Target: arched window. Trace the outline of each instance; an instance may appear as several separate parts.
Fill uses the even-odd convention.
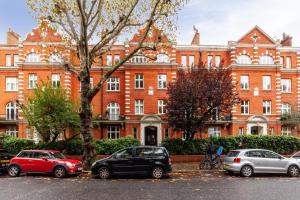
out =
[[[170,61],[169,56],[165,54],[159,54],[158,53],[156,62],[165,63],[169,63]]]
[[[18,116],[18,111],[16,103],[12,102],[9,102],[6,106],[6,120],[17,120]]]
[[[264,55],[260,57],[260,64],[274,64],[274,61],[272,57],[268,55]]]
[[[237,63],[240,64],[252,64],[251,58],[247,55],[240,55],[237,59]]]
[[[132,63],[146,63],[147,62],[147,58],[145,56],[141,55],[136,55],[132,57],[131,60]]]
[[[33,53],[29,53],[26,58],[26,62],[40,62],[40,55],[38,54]]]
[[[50,55],[49,60],[50,63],[62,63],[63,61],[62,56],[61,55],[57,53],[54,53]]]
[[[119,104],[115,102],[111,102],[113,103],[109,103],[107,107],[108,115],[108,119],[111,120],[119,120],[120,110]]]

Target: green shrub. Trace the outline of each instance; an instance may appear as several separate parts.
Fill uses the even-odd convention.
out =
[[[1,141],[2,143],[2,147],[12,154],[16,154],[22,150],[25,149],[34,149],[35,147],[34,141],[25,139],[21,139],[14,137],[6,137]]]
[[[121,149],[128,147],[134,146],[138,146],[139,145],[139,141],[138,140],[133,138],[134,137],[124,137],[119,139],[111,140],[106,139],[104,140],[97,140],[96,143],[96,153],[98,154],[105,155],[109,155]]]
[[[163,140],[162,145],[167,148],[170,153],[175,155],[200,154],[206,154],[208,146],[208,144],[212,142],[213,146],[214,153],[219,145],[224,147],[224,154],[231,150],[241,148],[259,148],[272,150],[278,153],[283,154],[290,154],[296,151],[300,151],[300,139],[290,136],[254,136],[248,135],[250,136],[225,137],[216,137],[204,139],[195,139],[191,141],[184,141],[181,139],[169,139]],[[242,147],[238,147],[241,140],[242,142]]]

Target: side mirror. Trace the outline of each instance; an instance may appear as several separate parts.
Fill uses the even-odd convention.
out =
[[[45,161],[48,161],[48,157],[45,156],[45,157],[40,158]]]

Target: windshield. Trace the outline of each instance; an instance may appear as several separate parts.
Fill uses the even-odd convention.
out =
[[[62,153],[58,152],[50,152],[51,157],[55,159],[64,159],[65,157]]]

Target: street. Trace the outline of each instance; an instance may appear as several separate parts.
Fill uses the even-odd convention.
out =
[[[300,193],[300,178],[292,178],[284,176],[271,175],[263,176],[257,176],[249,178],[244,178],[237,176],[229,176],[222,173],[224,172],[210,172],[208,173],[174,173],[168,178],[157,180],[142,177],[140,178],[120,177],[116,179],[104,180],[95,179],[88,176],[74,177],[62,179],[54,178],[50,176],[23,176],[16,178],[11,178],[7,176],[0,176],[0,199],[21,200],[51,200],[62,199],[83,200],[88,199],[115,200],[124,199],[128,200],[135,199],[161,199],[165,200],[184,199],[188,199],[235,200],[243,199],[244,200],[251,200],[255,199],[260,200],[294,200],[299,199]]]

